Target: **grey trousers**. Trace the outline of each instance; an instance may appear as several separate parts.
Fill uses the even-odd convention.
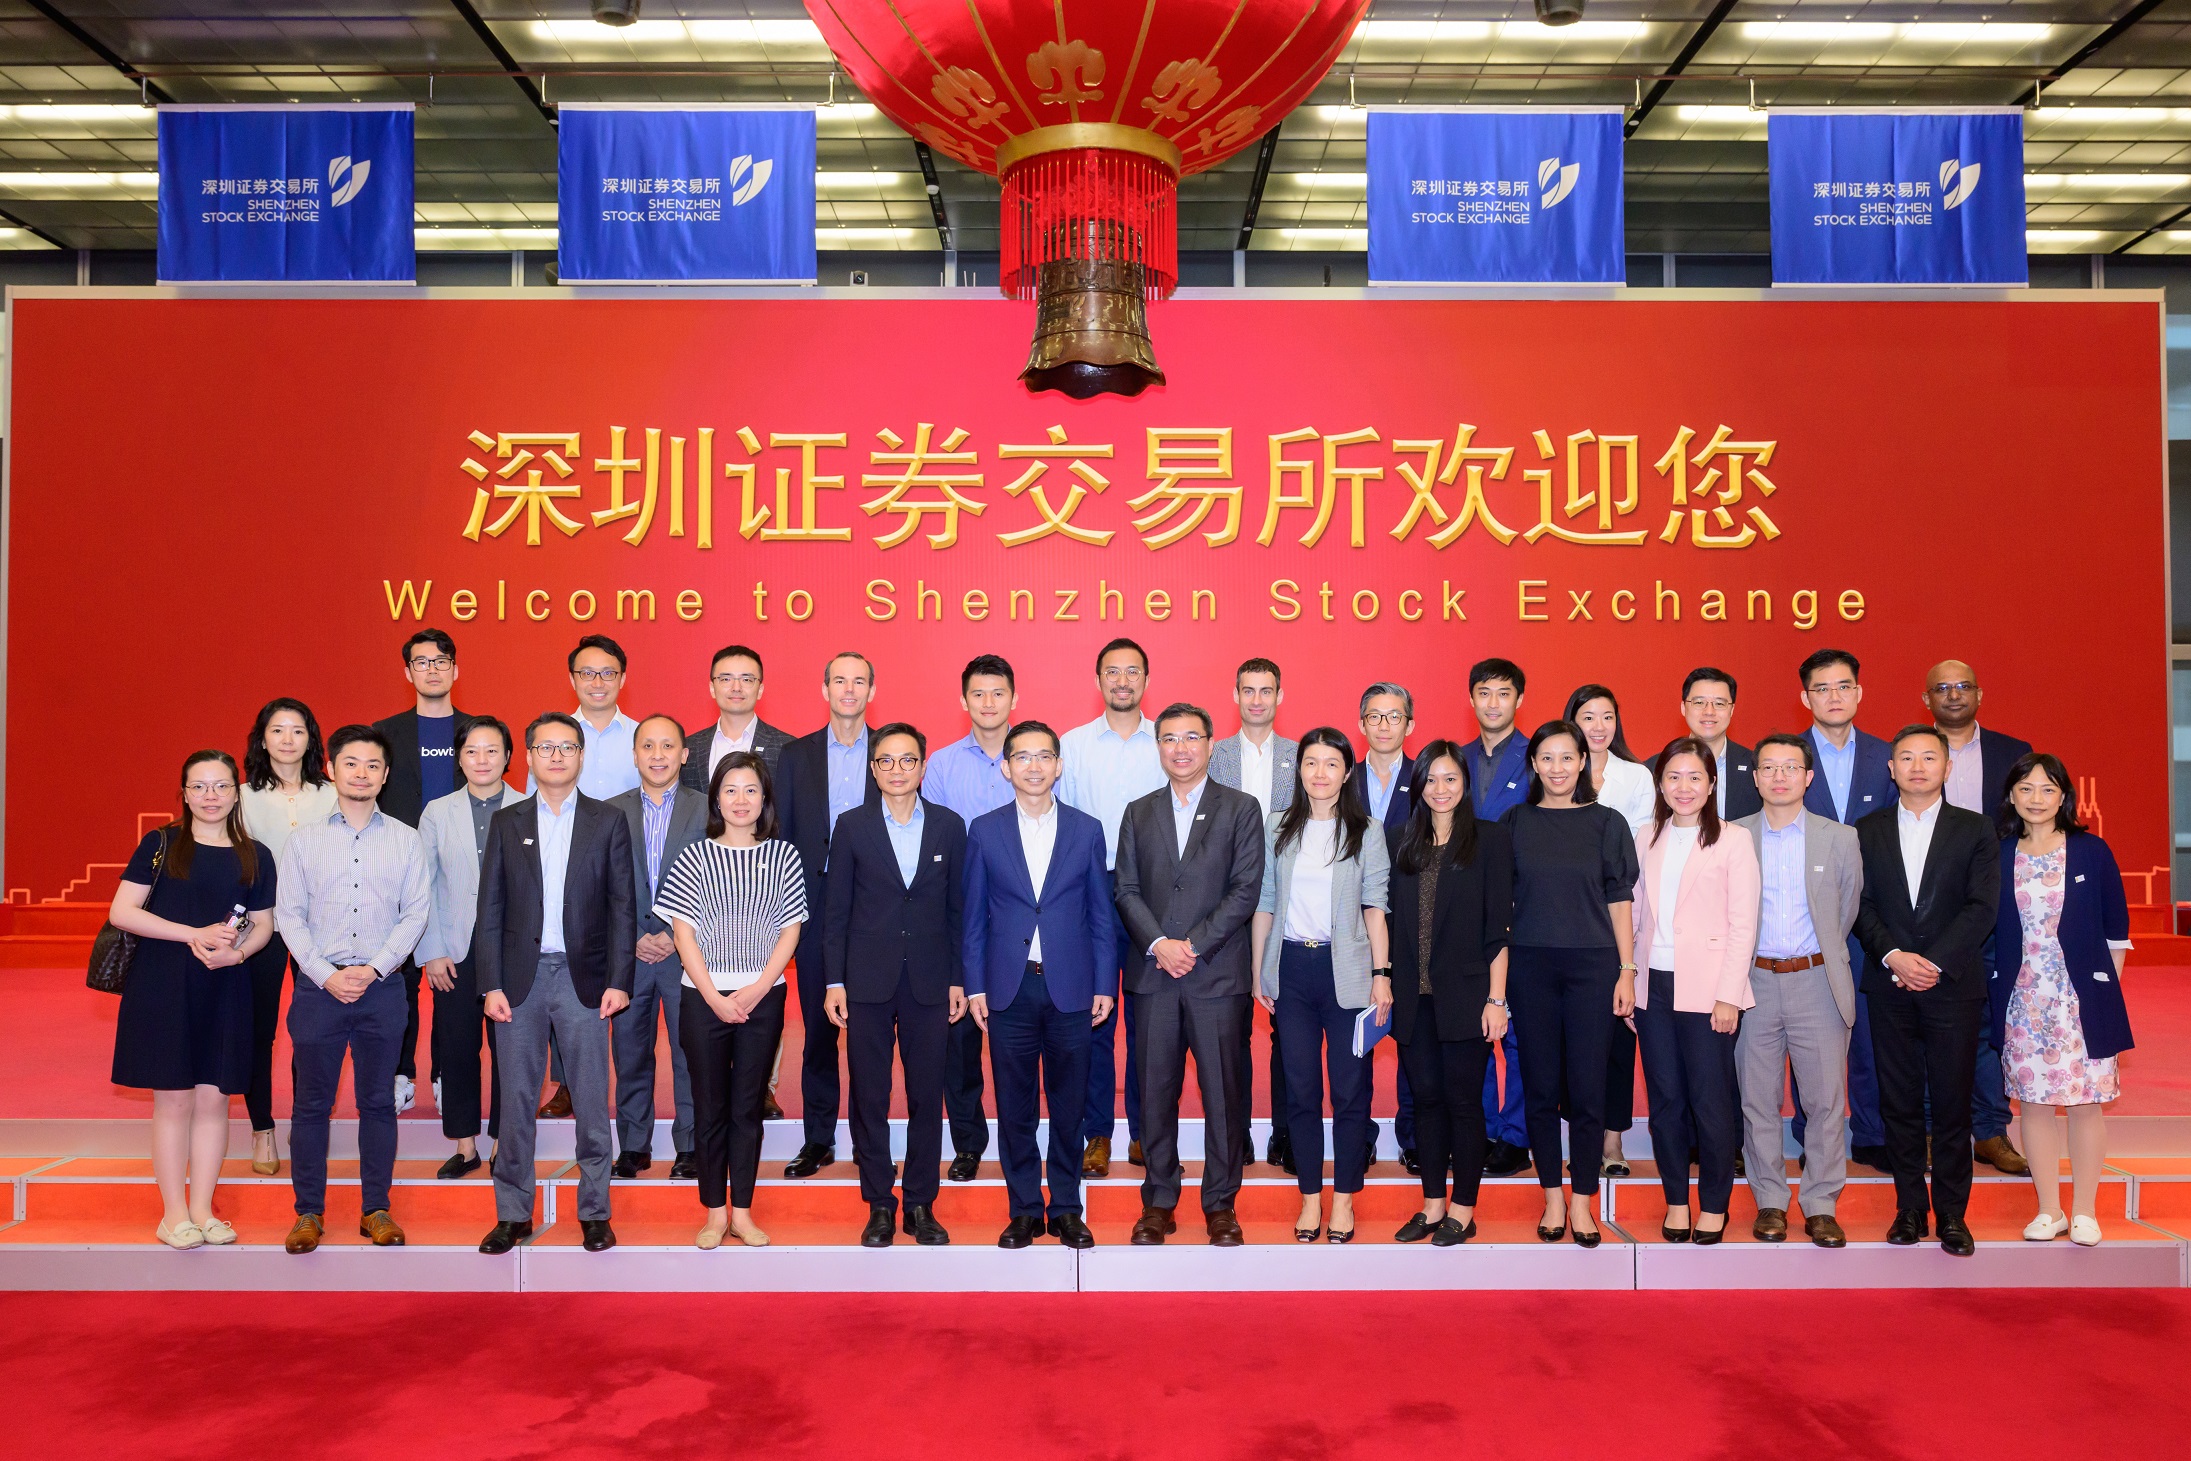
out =
[[[502,1123],[493,1169],[498,1221],[521,1222],[532,1220],[535,1195],[536,1110],[547,1064],[550,1032],[564,1055],[576,1122],[576,1150],[580,1174],[578,1218],[605,1221],[610,1217],[610,1174],[613,1146],[608,1094],[610,1024],[578,1000],[563,955],[542,953],[532,988],[499,1035]]]
[[[673,1148],[678,1154],[694,1151],[693,1105],[687,1062],[680,1039],[682,966],[675,957],[658,963],[636,961],[631,1005],[610,1022],[617,1082],[616,1097],[619,1151],[651,1155],[655,1121],[654,1095],[657,1070],[655,1034],[657,1007],[667,1025],[674,1093]]]
[[[1787,1210],[1789,1194],[1782,1143],[1781,1110],[1786,1066],[1792,1066],[1806,1121],[1800,1203],[1804,1216],[1831,1215],[1845,1183],[1847,1158],[1846,1071],[1851,1028],[1843,1022],[1822,966],[1785,974],[1753,967],[1750,979],[1756,1006],[1743,1014],[1736,1040],[1738,1078],[1745,1126],[1744,1153],[1748,1181],[1757,1207]]]

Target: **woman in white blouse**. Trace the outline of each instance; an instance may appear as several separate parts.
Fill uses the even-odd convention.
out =
[[[1617,700],[1610,687],[1590,683],[1577,689],[1568,699],[1564,718],[1580,727],[1586,739],[1593,785],[1598,788],[1598,801],[1617,810],[1626,820],[1633,835],[1653,825],[1655,789],[1652,773],[1628,748]],[[1615,1019],[1607,1072],[1606,1124],[1600,1174],[1619,1178],[1631,1175],[1623,1150],[1623,1134],[1633,1126],[1637,1044],[1632,1019]]]
[[[708,1216],[696,1239],[699,1249],[717,1249],[727,1230],[754,1248],[770,1242],[751,1216],[763,1127],[762,1100],[786,1012],[785,970],[796,952],[799,930],[808,915],[801,858],[790,843],[778,838],[770,775],[761,755],[734,751],[719,762],[711,778],[707,839],[686,846],[662,878],[654,912],[669,923],[683,972],[680,1038],[690,1076],[699,1195]]]
[[[267,703],[258,714],[245,750],[241,811],[246,830],[278,860],[289,834],[299,826],[328,818],[336,809],[336,791],[326,773],[324,743],[313,712],[300,700],[281,696]],[[253,993],[253,1066],[246,1104],[253,1131],[252,1169],[262,1175],[278,1174],[280,1166],[272,1108],[272,1060],[289,954],[276,926],[274,936],[248,961]],[[271,908],[262,916],[274,921]]]

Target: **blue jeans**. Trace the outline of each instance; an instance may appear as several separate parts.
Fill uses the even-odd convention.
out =
[[[346,1052],[352,1060],[354,1097],[357,1103],[362,1212],[386,1210],[398,1137],[392,1086],[409,1010],[400,973],[375,981],[355,1002],[343,1003],[307,977],[297,979],[287,1022],[293,1049],[293,1102],[290,1140],[295,1211],[300,1215],[324,1215],[329,1123]]]

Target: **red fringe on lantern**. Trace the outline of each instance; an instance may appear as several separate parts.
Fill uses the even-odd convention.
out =
[[[1152,301],[1170,296],[1178,283],[1175,174],[1154,159],[1136,153],[1099,149],[1077,149],[1038,155],[1017,166],[1003,179],[1000,282],[1003,292],[1018,299],[1034,298],[1040,265],[1066,259],[1138,264],[1142,268],[1146,295]]]

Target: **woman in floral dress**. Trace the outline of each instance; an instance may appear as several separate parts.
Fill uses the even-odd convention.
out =
[[[2067,1233],[2076,1244],[2092,1247],[2102,1239],[2094,1208],[2105,1152],[2104,1105],[2120,1096],[2116,1055],[2132,1046],[2120,979],[2130,945],[2127,906],[2117,863],[2104,842],[2078,824],[2074,781],[2056,756],[2034,751],[2011,768],[2007,802],[2000,810],[2002,879],[1990,1013],[2008,1095],[2021,1102],[2023,1140],[2038,1198],[2038,1215],[2024,1231],[2026,1240],[2047,1241]],[[2066,1112],[2072,1187],[2071,1213],[2065,1216],[2060,1203],[2061,1135],[2052,1107]]]

